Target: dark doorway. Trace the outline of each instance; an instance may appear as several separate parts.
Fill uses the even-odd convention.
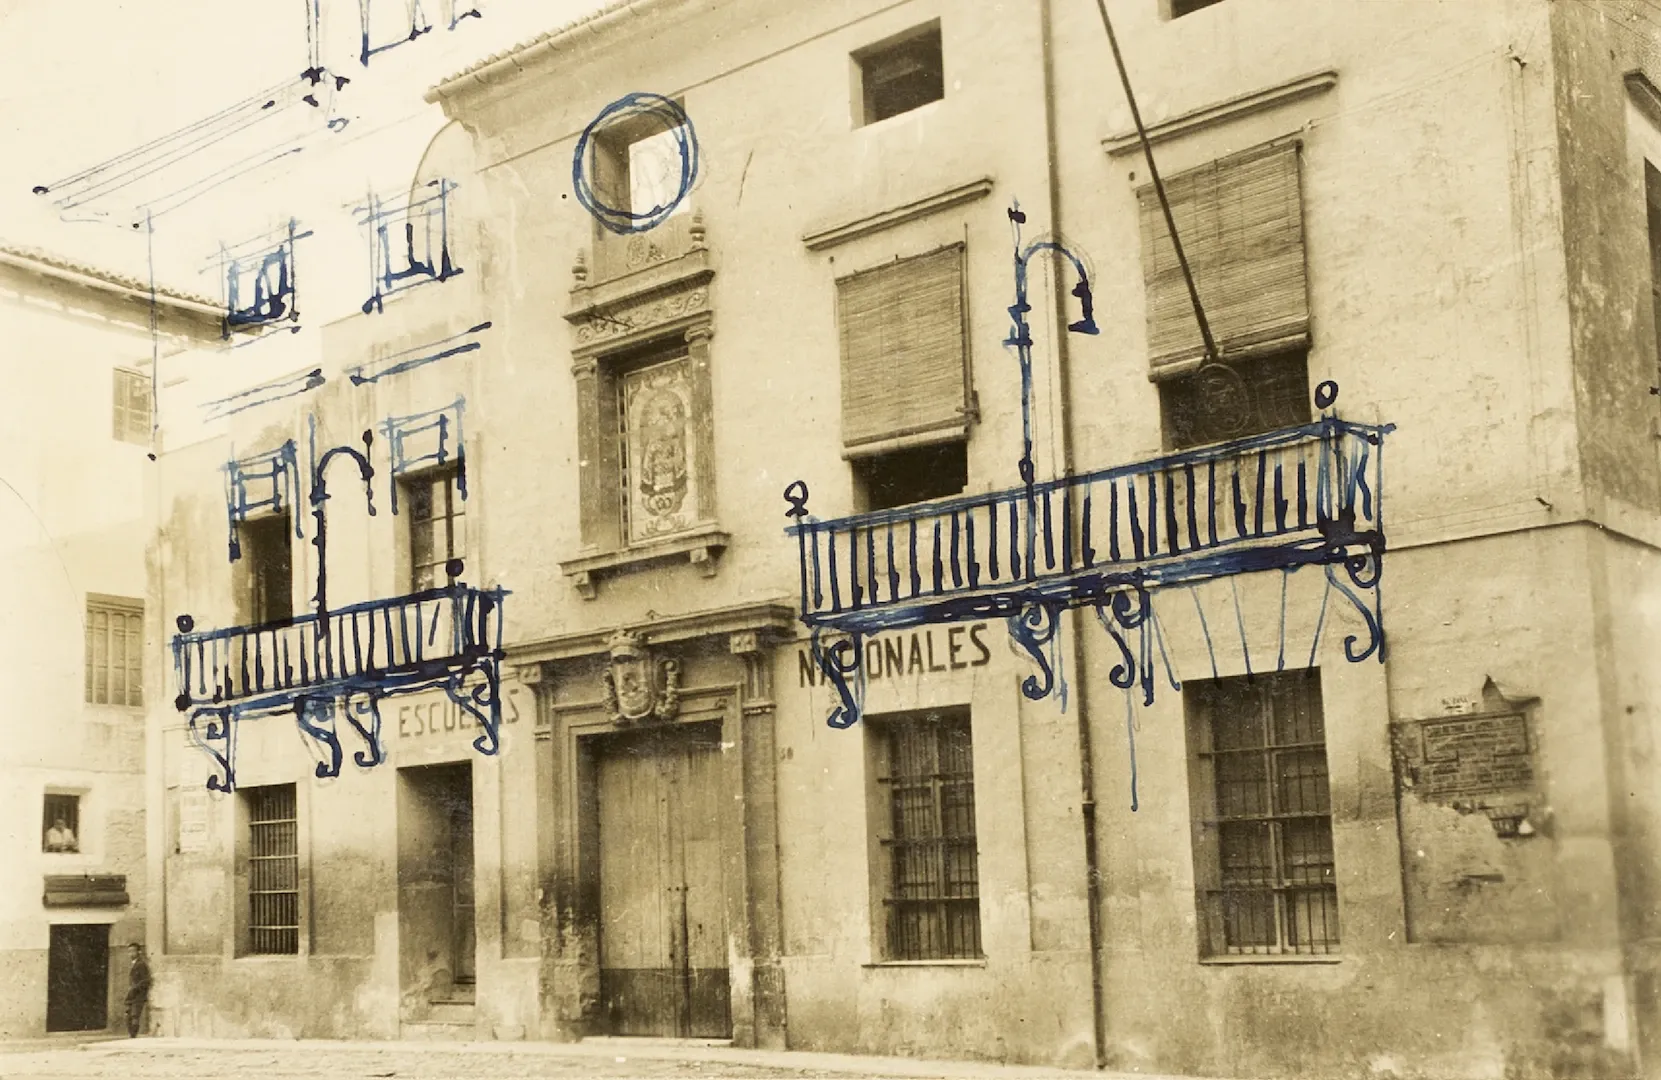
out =
[[[604,737],[597,764],[600,871],[600,992],[610,1031],[616,1035],[725,1038],[732,1034],[725,915],[726,901],[720,845],[721,798],[719,725],[701,724]]]
[[[47,1031],[54,1032],[104,1030],[108,1024],[109,960],[109,926],[105,924],[55,925],[50,927],[48,967]]]
[[[403,989],[413,1003],[470,1001],[476,974],[476,931],[474,913],[474,841],[471,768],[468,762],[401,769],[399,804],[399,909],[402,946]]]

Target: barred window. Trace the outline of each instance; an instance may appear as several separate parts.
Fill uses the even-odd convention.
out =
[[[424,473],[404,481],[409,508],[411,588],[418,591],[449,583],[447,568],[448,561],[466,559],[466,531],[465,504],[459,464],[452,464],[441,469]]]
[[[249,826],[248,841],[248,954],[297,954],[299,936],[297,802],[296,786],[290,784],[246,789],[244,793]]]
[[[888,833],[881,838],[883,864],[880,868],[886,912],[885,959],[893,960],[973,959],[982,956],[981,945],[970,714],[966,708],[873,718],[872,735],[878,741],[878,783],[886,793]]]
[[[84,678],[85,700],[91,704],[143,706],[143,604],[140,600],[89,594],[85,618],[85,669]]]
[[[1196,879],[1200,887],[1202,954],[1209,957],[1288,954],[1321,955],[1338,951],[1339,929],[1328,774],[1320,682],[1316,668],[1185,683],[1184,693],[1194,774]]]
[[[112,417],[112,436],[118,440],[147,445],[151,437],[152,414],[151,381],[149,376],[139,371],[118,368],[113,370]]]

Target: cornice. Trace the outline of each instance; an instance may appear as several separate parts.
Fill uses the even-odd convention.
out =
[[[1273,86],[1253,91],[1183,113],[1147,127],[1148,142],[1153,145],[1241,119],[1251,115],[1325,93],[1338,85],[1337,69],[1328,69],[1301,76]],[[1110,136],[1102,141],[1103,150],[1112,158],[1140,151],[1141,145],[1139,135],[1134,130]]]

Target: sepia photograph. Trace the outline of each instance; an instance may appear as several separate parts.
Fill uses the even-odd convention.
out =
[[[1661,0],[0,0],[0,549],[13,587],[0,621],[0,1066],[3,1080],[635,1078],[1081,1080],[1661,1080]]]

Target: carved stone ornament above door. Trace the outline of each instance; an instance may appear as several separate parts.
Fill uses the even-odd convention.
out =
[[[636,723],[647,720],[666,721],[674,718],[679,710],[679,688],[680,666],[677,660],[655,655],[639,634],[621,629],[606,641],[609,657],[602,676],[607,710],[615,723]]]

